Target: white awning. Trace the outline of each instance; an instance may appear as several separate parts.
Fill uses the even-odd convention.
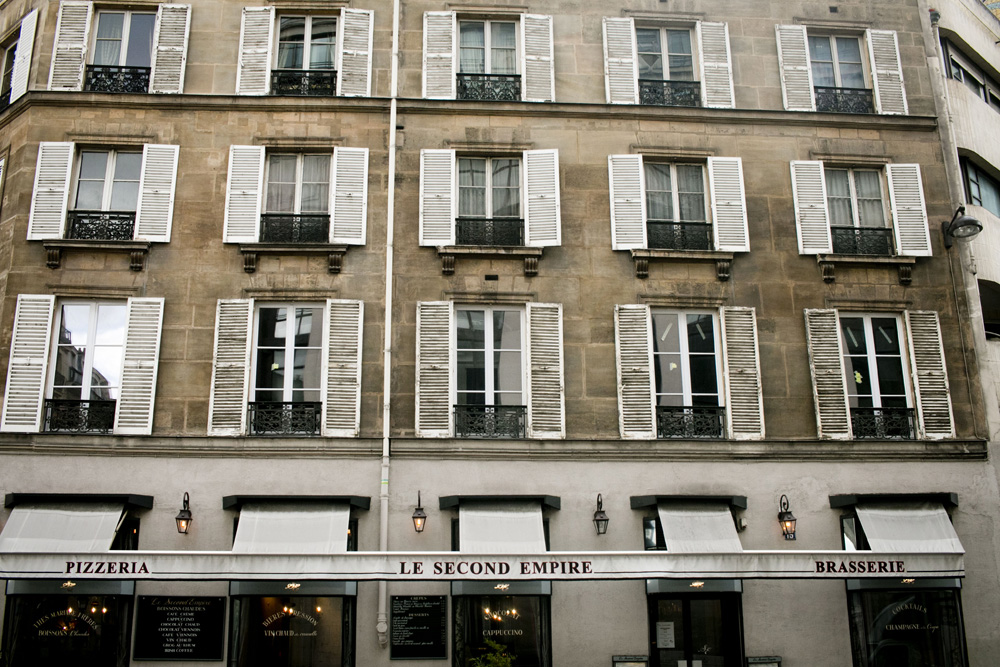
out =
[[[683,552],[696,553],[742,552],[742,548],[729,507],[721,503],[659,503],[658,512],[666,546],[668,552],[679,553]]]
[[[108,551],[115,537],[124,508],[122,503],[89,503],[76,506],[33,505],[29,504],[14,507],[0,536],[0,552],[39,552],[84,553]]]
[[[240,553],[273,554],[325,554],[346,552],[349,526],[350,510],[348,504],[334,503],[276,503],[249,503],[242,506],[232,551]]]
[[[964,553],[964,549],[944,508],[940,503],[858,504],[856,511],[872,551],[891,552],[933,552]]]
[[[461,504],[459,510],[459,544],[461,552],[487,554],[541,553],[546,551],[541,505],[539,501],[513,501],[507,502]]]

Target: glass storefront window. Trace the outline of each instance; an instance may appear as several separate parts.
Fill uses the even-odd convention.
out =
[[[521,595],[517,596],[484,595],[480,596],[458,596],[453,598],[454,620],[454,651],[453,666],[458,667],[467,667],[473,658],[481,657],[493,651],[486,641],[494,642],[503,647],[503,652],[516,656],[515,664],[519,667],[550,667],[550,606],[548,596]]]
[[[272,667],[353,667],[353,630],[354,600],[346,597],[272,596],[241,596],[232,598],[231,638],[229,656],[229,667],[255,667],[261,665]]]
[[[739,594],[710,594],[698,595],[660,594],[649,596],[650,640],[650,667],[742,667],[743,661],[740,598]]]

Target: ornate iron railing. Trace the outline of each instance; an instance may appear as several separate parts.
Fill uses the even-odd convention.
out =
[[[721,438],[724,430],[725,407],[719,406],[656,406],[656,415],[657,437],[661,439],[672,438]]]
[[[456,437],[465,438],[499,438],[522,439],[526,437],[526,406],[509,406],[455,405],[455,425]]]
[[[82,240],[97,240],[128,241],[133,240],[136,215],[135,211],[91,211],[77,210],[68,212],[68,238]]]
[[[498,246],[524,246],[524,221],[520,218],[456,218],[456,244],[463,245]]]
[[[915,438],[915,429],[914,410],[910,408],[873,408],[851,407],[851,418],[853,434],[856,439],[897,439],[910,440]]]
[[[269,213],[261,215],[261,226],[260,241],[274,243],[329,243],[329,230],[330,218],[329,214],[287,214]]]
[[[884,228],[832,227],[833,252],[839,254],[889,256],[894,255],[892,229]]]
[[[248,407],[250,435],[265,436],[310,435],[320,435],[321,429],[322,402],[249,402]]]
[[[108,93],[144,93],[148,92],[151,68],[147,67],[111,66],[88,65],[86,68],[85,91]]]
[[[860,114],[874,114],[874,99],[872,90],[863,88],[851,88],[816,86],[814,87],[817,111]]]
[[[457,99],[464,100],[499,101],[521,101],[521,75],[501,74],[468,74],[458,73],[457,78]]]
[[[683,250],[711,250],[711,223],[684,223],[653,220],[649,220],[647,224],[647,242],[649,248]]]
[[[701,107],[701,84],[697,81],[679,81],[639,79],[639,103],[645,105],[696,107]]]
[[[335,96],[337,75],[336,70],[300,70],[283,69],[271,71],[271,95],[282,96]]]
[[[116,404],[116,400],[80,400],[46,399],[43,430],[47,432],[94,433],[109,433],[113,429]]]

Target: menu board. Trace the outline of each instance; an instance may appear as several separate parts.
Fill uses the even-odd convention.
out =
[[[447,596],[391,596],[390,659],[447,659],[446,645],[447,627]]]
[[[133,660],[223,660],[225,597],[194,597],[138,596],[136,612],[136,630]]]

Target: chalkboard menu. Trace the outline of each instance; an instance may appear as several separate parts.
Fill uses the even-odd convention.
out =
[[[447,625],[447,596],[391,596],[391,609],[390,659],[447,659],[446,647]]]
[[[223,660],[225,604],[225,597],[190,597],[138,596],[136,612],[136,632],[133,660]]]

